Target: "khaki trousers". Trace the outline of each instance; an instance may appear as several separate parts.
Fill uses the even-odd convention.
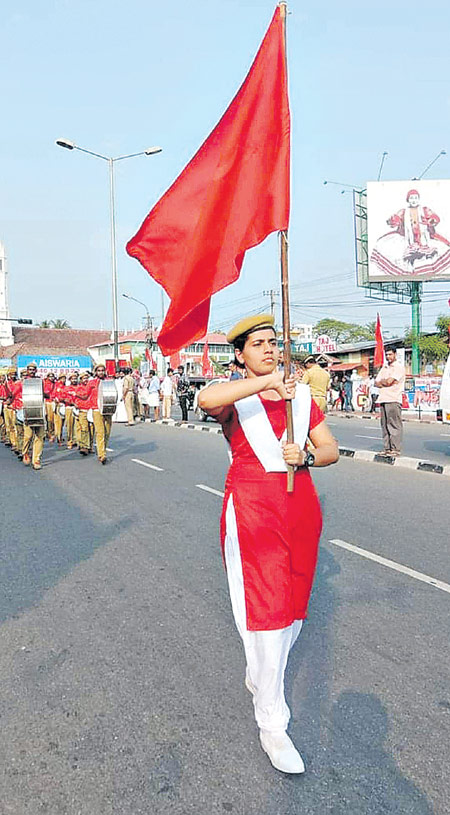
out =
[[[54,408],[54,403],[50,401],[45,401],[45,408],[47,427],[47,439],[53,439],[55,432],[54,417],[55,413]]]
[[[73,414],[72,406],[66,406],[66,412],[65,419],[67,439],[67,445],[70,450],[76,442],[75,431],[75,418]]]
[[[163,419],[170,419],[171,417],[172,396],[163,396],[163,406],[162,404],[163,412]]]
[[[15,424],[15,412],[9,406],[5,406],[4,409],[5,414],[5,418],[6,434],[10,443],[14,448],[16,443]]]
[[[16,421],[16,441],[17,449],[23,454],[24,431],[24,427],[23,423]]]
[[[128,391],[125,396],[124,400],[127,417],[128,424],[134,424],[134,394],[132,391]]]
[[[111,431],[112,420],[112,416],[104,416],[97,410],[93,410],[93,416],[96,440],[97,454],[100,461],[104,460],[106,457],[106,450]]]
[[[24,426],[23,455],[29,455],[31,445],[32,443],[32,462],[33,466],[40,463],[44,444],[45,428],[43,427],[33,427],[25,423]]]
[[[79,444],[80,450],[91,450],[92,446],[91,428],[87,417],[87,410],[80,410],[78,419],[79,425]]]
[[[58,442],[62,441],[63,430],[64,422],[64,418],[58,412],[58,410],[55,410],[54,415],[54,422],[55,434]]]

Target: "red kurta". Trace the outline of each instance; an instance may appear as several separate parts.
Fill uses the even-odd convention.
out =
[[[221,543],[224,550],[226,530],[225,514],[230,495],[232,495],[236,517],[243,574],[248,630],[270,630],[288,627],[295,620],[305,618],[316,566],[318,546],[322,525],[320,505],[310,474],[304,467],[295,472],[294,493],[287,493],[287,477],[285,472],[266,472],[248,442],[239,421],[236,409],[233,407],[227,421],[223,422],[223,431],[231,447],[233,461],[227,476],[221,524]],[[286,410],[284,400],[272,401],[261,399],[275,434],[279,440],[286,428]],[[324,415],[312,400],[309,429],[313,429],[324,420]]]

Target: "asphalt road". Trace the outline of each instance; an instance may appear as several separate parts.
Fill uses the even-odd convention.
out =
[[[219,496],[196,485],[221,491],[228,462],[222,437],[142,423],[132,428],[113,428],[111,462],[106,468],[73,452],[46,448],[42,472],[31,472],[0,446],[0,493],[2,505],[0,592],[0,711],[2,730],[0,749],[0,815],[140,815],[213,815],[228,812],[238,815],[385,815],[444,815],[448,810],[450,784],[447,773],[450,712],[448,657],[450,593],[330,541],[353,545],[450,585],[448,549],[448,480],[428,473],[403,471],[347,460],[313,474],[323,503],[325,524],[318,570],[308,621],[292,654],[287,677],[287,695],[292,710],[291,733],[306,761],[307,774],[290,778],[275,771],[259,747],[249,694],[244,687],[244,657],[232,619],[218,543]]]
[[[436,422],[432,423],[413,421],[404,421],[403,426],[404,437],[403,442],[403,455],[444,465],[450,464],[450,425]],[[341,447],[360,450],[370,450],[376,452],[383,450],[383,445],[379,417],[365,418],[339,412],[327,415],[327,419]],[[189,421],[212,427],[213,421],[209,418],[206,423],[199,422],[193,411],[189,412]],[[181,415],[178,405],[175,405],[172,413],[174,419],[181,420]]]

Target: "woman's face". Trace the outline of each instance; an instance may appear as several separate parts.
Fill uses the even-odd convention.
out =
[[[276,369],[279,358],[279,351],[276,337],[273,330],[269,329],[262,329],[251,333],[246,340],[243,351],[235,350],[236,357],[240,363],[244,364],[247,370],[248,376],[258,376],[271,373]]]

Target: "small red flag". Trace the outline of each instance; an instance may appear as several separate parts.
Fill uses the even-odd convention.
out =
[[[137,258],[153,278],[163,286],[172,301],[157,340],[164,354],[168,355],[206,335],[212,295],[238,279],[246,250],[260,243],[272,232],[287,229],[289,220],[289,180],[290,124],[283,24],[278,6],[271,23],[245,81],[216,127],[177,179],[153,208],[134,237],[127,244],[127,254]]]
[[[210,358],[209,357],[209,346],[207,340],[205,340],[202,357],[202,375],[206,378],[211,378],[213,374],[213,370]]]
[[[146,348],[145,351],[145,358],[147,362],[150,362],[151,360],[151,356],[150,352],[148,348]]]
[[[381,322],[379,313],[377,313],[377,318],[375,332],[376,345],[375,349],[374,358],[374,367],[382,367],[384,363],[384,345],[382,333]]]

